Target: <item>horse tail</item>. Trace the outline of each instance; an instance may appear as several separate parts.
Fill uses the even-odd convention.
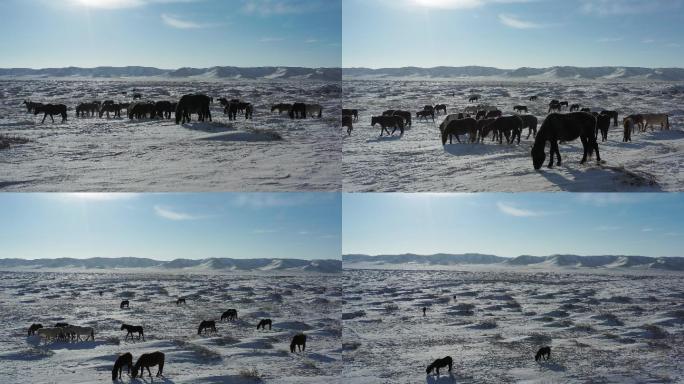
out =
[[[116,362],[112,370],[112,381],[116,381],[117,379],[118,368]]]

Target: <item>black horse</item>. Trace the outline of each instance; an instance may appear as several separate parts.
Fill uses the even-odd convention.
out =
[[[618,126],[618,112],[613,110],[604,110],[600,112],[600,113],[608,116],[613,119],[613,126],[616,127]]]
[[[280,103],[273,105],[271,108],[271,112],[278,110],[280,115],[283,111],[290,112],[288,111],[292,108],[292,104],[284,103]]]
[[[125,308],[129,308],[129,300],[124,300],[122,301],[121,301],[120,305],[120,309],[123,309],[125,306]]]
[[[231,321],[236,320],[238,316],[237,311],[236,309],[227,309],[222,315],[220,320],[222,321],[225,320]]]
[[[135,119],[154,118],[155,114],[156,114],[155,109],[155,104],[151,102],[140,102],[131,104],[127,110],[129,119]]]
[[[423,118],[427,121],[429,116],[430,118],[431,116],[433,123],[434,121],[434,109],[432,110],[427,110],[419,111],[415,114],[419,121],[422,117]]]
[[[548,113],[555,112],[560,112],[562,108],[560,102],[559,102],[556,100],[552,100],[549,104]]]
[[[393,110],[392,116],[401,116],[404,120],[404,125],[407,127],[411,127],[412,123],[412,115],[409,111],[397,110]]]
[[[534,101],[538,99],[538,96],[534,95],[536,96],[531,96],[529,97],[529,101]]]
[[[272,320],[270,319],[261,319],[257,326],[257,330],[258,330],[263,327],[264,331],[267,324],[269,328],[269,330],[271,330],[272,324]]]
[[[304,351],[306,346],[306,341],[307,337],[305,334],[301,333],[294,336],[293,337],[290,346],[291,353],[295,353],[295,348],[297,348],[298,347],[300,352]]]
[[[581,107],[580,112],[586,112],[591,113],[591,108],[585,107],[583,108],[582,109]]]
[[[353,129],[353,116],[351,115],[343,115],[342,118],[342,127],[347,127],[347,132],[350,136]]]
[[[439,113],[439,111],[443,111],[445,115],[446,113],[447,115],[447,108],[446,104],[438,104],[434,106],[435,113]]]
[[[475,117],[476,120],[484,119],[486,116],[488,112],[489,111],[483,110],[478,110]]]
[[[477,129],[478,135],[477,142],[484,143],[484,139],[488,136],[490,132],[493,132],[492,142],[496,139],[497,135],[493,128],[491,128],[491,124],[497,119],[481,119],[477,121]]]
[[[551,350],[549,346],[546,346],[539,349],[535,356],[535,361],[538,361],[544,357],[545,360],[548,360],[550,357]]]
[[[575,111],[579,111],[580,109],[580,104],[572,104],[569,109],[571,113],[572,112]]]
[[[606,141],[611,122],[611,117],[608,115],[596,113],[592,113],[597,120],[597,123],[595,135],[597,138],[600,131],[603,143]]]
[[[200,323],[200,324],[198,328],[198,335],[202,335],[201,334],[203,330],[207,331],[205,333],[210,331],[215,332],[217,332],[216,326],[214,320],[205,320]]]
[[[43,328],[42,324],[34,323],[28,328],[28,336],[34,335],[38,329],[39,329]]]
[[[448,371],[451,372],[452,368],[453,361],[451,357],[447,356],[441,359],[437,359],[431,364],[427,367],[426,372],[429,375],[433,369],[435,370],[437,375],[439,375],[439,369],[443,367],[448,366]]]
[[[496,138],[498,137],[499,144],[503,144],[503,138],[505,135],[507,144],[512,144],[517,139],[517,144],[520,143],[521,132],[523,127],[523,121],[520,116],[514,115],[510,116],[506,116],[497,118],[487,127],[494,132]]]
[[[498,110],[491,110],[487,112],[487,114],[483,117],[486,118],[497,118],[502,116],[502,111]]]
[[[400,116],[373,116],[371,119],[371,127],[378,123],[381,127],[381,132],[380,136],[382,136],[384,130],[389,136],[393,135],[396,130],[400,128],[400,134],[403,135],[404,133],[404,119]],[[393,131],[390,133],[387,127],[393,127]]]
[[[138,376],[138,372],[147,368],[149,376],[152,377],[149,367],[153,366],[158,365],[159,367],[156,377],[163,377],[163,369],[164,365],[165,357],[164,353],[157,351],[152,353],[142,354],[133,367],[132,377],[135,378]],[[141,378],[144,372],[140,372]]]
[[[115,103],[111,102],[113,103],[104,103],[101,107],[99,111],[99,116],[101,119],[106,112],[107,118],[110,118],[110,112],[112,113],[114,117],[120,117],[121,110],[122,108],[121,104]]]
[[[342,109],[342,115],[344,116],[349,115],[353,116],[353,120],[356,121],[358,120],[358,110],[356,109]]]
[[[66,105],[62,104],[38,104],[34,106],[34,116],[44,112],[44,116],[41,123],[43,123],[48,115],[50,116],[53,123],[54,123],[53,115],[61,115],[62,119],[62,123],[67,121],[67,109]]]
[[[176,104],[169,101],[159,101],[155,103],[155,116],[164,119],[170,119],[172,114],[175,110],[177,106]]]
[[[540,169],[546,157],[545,150],[545,145],[548,140],[550,143],[550,160],[548,164],[549,169],[553,167],[553,158],[555,153],[558,156],[557,165],[561,166],[561,159],[558,147],[558,140],[568,142],[580,138],[582,142],[584,153],[580,164],[586,163],[587,156],[596,150],[597,162],[601,162],[595,131],[597,123],[596,119],[593,115],[582,112],[576,112],[567,114],[549,114],[538,131],[531,153],[534,169]]]
[[[183,297],[181,297],[177,299],[176,304],[177,306],[181,304],[186,304],[186,299]]]
[[[461,143],[459,136],[462,135],[468,134],[470,142],[475,142],[477,139],[477,121],[472,118],[466,118],[464,119],[458,119],[450,121],[442,130],[441,134],[441,138],[443,145],[445,145],[448,137],[449,144],[452,144],[452,136],[456,137],[458,143]]]
[[[126,330],[127,332],[127,336],[126,334],[125,340],[127,340],[129,336],[133,339],[133,333],[138,333],[138,339],[142,338],[143,342],[145,340],[144,335],[143,327],[141,326],[135,326],[126,324],[122,324],[121,326],[121,330]]]
[[[476,95],[472,95],[474,96],[470,96],[468,100],[470,102],[474,102],[479,100],[480,98],[480,96]]]
[[[132,363],[133,358],[131,353],[124,353],[126,354],[119,355],[116,361],[112,370],[112,379],[114,382],[118,378],[120,381],[123,368],[126,366],[130,375],[131,371],[131,367],[133,366],[133,361]]]
[[[519,113],[524,111],[525,113],[529,113],[528,112],[527,106],[521,105],[517,105],[513,107],[514,111],[519,112]]]
[[[559,102],[559,104],[562,108],[564,105],[567,109],[568,105],[568,101],[563,101]]]
[[[288,114],[291,119],[306,119],[307,115],[306,110],[306,104],[304,103],[294,103],[291,107],[288,113]]]
[[[528,132],[527,139],[529,139],[531,133],[532,134],[533,132],[533,137],[536,137],[537,131],[538,120],[536,116],[530,114],[527,114],[523,115],[519,115],[523,122],[522,129],[527,128],[528,128]]]
[[[198,121],[204,121],[207,119],[212,122],[210,107],[212,99],[208,96],[201,94],[185,94],[178,102],[175,111],[175,124],[184,124],[191,121],[191,114],[198,114]]]

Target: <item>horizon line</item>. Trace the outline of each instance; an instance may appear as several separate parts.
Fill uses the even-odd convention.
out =
[[[594,254],[584,255],[568,253],[559,253],[543,255],[522,254],[515,256],[504,256],[493,254],[474,252],[451,253],[445,252],[440,252],[429,254],[423,254],[408,252],[403,253],[372,254],[360,253],[343,253],[341,257],[354,255],[371,257],[392,256],[412,255],[422,257],[430,257],[438,255],[455,255],[455,256],[472,254],[473,255],[493,256],[503,258],[515,258],[523,256],[541,257],[564,256],[592,257],[605,256],[630,257],[668,258],[684,258],[684,256],[650,256],[634,254],[630,255],[622,254]]]

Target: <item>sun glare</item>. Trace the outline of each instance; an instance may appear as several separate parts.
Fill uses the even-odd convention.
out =
[[[474,8],[479,6],[483,2],[480,0],[413,0],[414,3],[419,6],[431,8],[459,9],[466,8]]]
[[[77,0],[76,3],[80,5],[92,8],[99,8],[108,9],[125,8],[134,7],[141,4],[141,0]]]

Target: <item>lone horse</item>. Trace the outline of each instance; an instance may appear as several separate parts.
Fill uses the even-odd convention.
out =
[[[580,138],[583,146],[584,153],[580,164],[584,164],[588,156],[595,150],[597,158],[597,163],[601,161],[597,142],[595,132],[597,124],[596,118],[591,114],[582,112],[576,112],[565,114],[549,114],[538,131],[531,153],[534,169],[540,169],[546,157],[545,150],[545,145],[548,140],[550,143],[550,160],[548,164],[549,169],[553,167],[553,162],[554,154],[558,155],[557,165],[561,166],[561,158],[558,146],[558,140],[568,142]]]
[[[198,328],[198,335],[201,335],[203,330],[204,330],[206,334],[207,332],[211,331],[215,333],[217,331],[216,327],[215,322],[214,320],[205,320],[200,323],[200,324]]]
[[[448,371],[451,372],[452,368],[453,361],[451,357],[447,356],[441,359],[437,359],[431,364],[427,367],[426,372],[429,375],[433,369],[435,370],[437,375],[439,375],[439,369],[443,367],[448,366]]]
[[[123,309],[125,306],[125,308],[129,308],[129,300],[124,300],[122,301],[121,301],[120,305],[120,309]]]
[[[131,353],[124,353],[126,354],[119,355],[116,361],[112,370],[112,379],[114,382],[118,378],[120,381],[123,368],[126,366],[129,374],[131,373],[131,368],[134,364],[132,362],[133,358]]]
[[[272,324],[272,320],[270,319],[261,319],[257,326],[257,330],[259,330],[261,328],[265,330],[266,325],[268,325],[269,329],[270,330],[271,330]]]
[[[177,306],[182,304],[186,304],[186,299],[182,297],[181,297],[177,299],[176,304]]]
[[[301,333],[294,336],[293,337],[290,346],[291,353],[295,353],[295,348],[299,347],[299,352],[301,352],[305,350],[307,337],[305,334]]]
[[[142,354],[133,367],[132,377],[135,378],[138,376],[139,371],[144,371],[145,367],[146,368],[150,377],[152,377],[150,370],[150,367],[158,365],[159,367],[156,377],[163,377],[163,369],[164,365],[165,357],[164,353],[157,351],[152,353]],[[140,372],[141,378],[144,372]]]
[[[549,346],[546,346],[539,349],[535,356],[535,361],[539,361],[541,359],[545,356],[544,360],[548,360],[550,357],[551,350]]]
[[[143,342],[145,340],[143,327],[141,326],[135,326],[126,324],[122,324],[121,326],[121,330],[126,330],[127,332],[127,336],[126,334],[125,340],[127,340],[129,336],[133,339],[133,333],[138,333],[138,339],[142,338]]]

